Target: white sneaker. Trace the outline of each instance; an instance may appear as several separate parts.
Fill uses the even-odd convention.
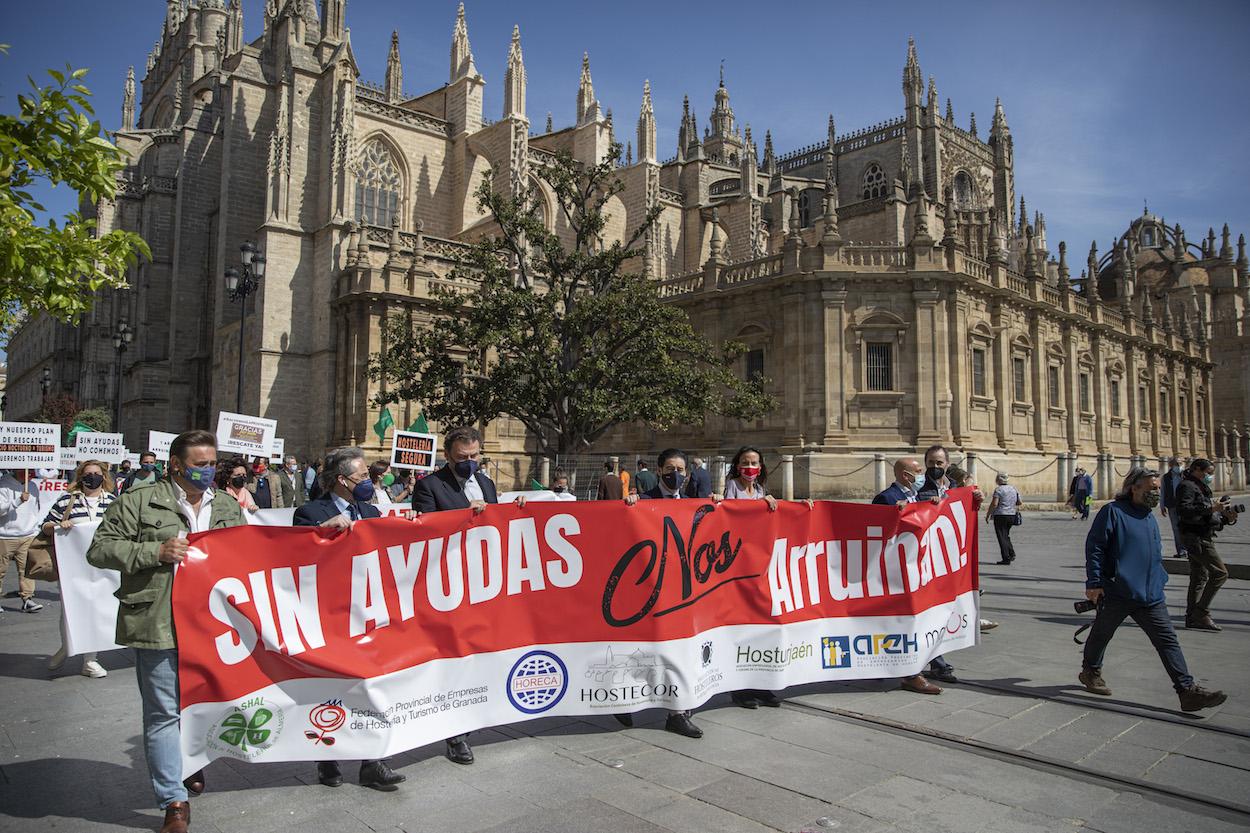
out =
[[[91,678],[102,678],[107,676],[107,672],[99,662],[95,660],[84,662],[81,673],[83,676]]]
[[[54,655],[49,659],[48,666],[48,671],[56,671],[64,664],[67,658],[67,653],[66,648],[63,644]]]
[[[23,601],[21,609],[24,612],[31,613],[39,611],[43,608],[42,604],[35,602],[33,598],[28,598]]]

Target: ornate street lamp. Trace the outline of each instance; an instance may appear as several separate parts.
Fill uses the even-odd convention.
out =
[[[52,373],[50,367],[45,367],[42,372],[40,384],[42,392],[42,402],[46,405],[46,400],[50,392],[52,385]]]
[[[263,253],[259,251],[254,243],[248,241],[240,246],[241,269],[231,266],[226,269],[224,275],[227,292],[231,301],[241,301],[239,328],[238,363],[236,403],[236,412],[242,412],[243,373],[244,363],[244,324],[247,297],[257,291],[265,273],[266,259]]]
[[[114,414],[114,430],[120,432],[121,412],[121,406],[122,358],[133,339],[134,331],[128,325],[126,318],[121,318],[113,334],[112,341],[116,355],[115,367]]]

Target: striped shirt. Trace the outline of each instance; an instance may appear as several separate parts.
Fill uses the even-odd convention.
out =
[[[89,498],[80,492],[67,492],[58,499],[49,511],[44,523],[58,524],[67,517],[65,512],[69,509],[68,520],[74,524],[94,522],[101,520],[107,507],[116,500],[116,495],[103,490],[95,497]]]

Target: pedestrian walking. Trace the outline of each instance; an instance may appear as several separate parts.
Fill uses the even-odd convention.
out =
[[[22,473],[23,482],[19,482],[11,472],[4,472],[0,479],[0,587],[3,583],[9,562],[15,563],[17,569],[22,612],[33,613],[42,610],[43,605],[34,600],[36,585],[35,580],[26,576],[27,556],[42,519],[38,497],[27,480],[26,473]]]
[[[1010,539],[1011,530],[1021,522],[1020,505],[1020,497],[1016,488],[1008,483],[1009,475],[1005,472],[999,472],[996,477],[996,485],[986,515],[987,524],[992,521],[1000,552],[1000,565],[1010,565],[1016,557],[1014,546]]]
[[[1177,510],[1177,488],[1184,476],[1184,469],[1179,458],[1173,456],[1168,463],[1169,469],[1161,477],[1161,514],[1169,520],[1174,546],[1174,558],[1180,558],[1187,557],[1179,526],[1179,514]]]
[[[116,642],[134,649],[136,673],[142,701],[144,746],[149,776],[159,806],[165,814],[161,833],[186,833],[190,820],[189,795],[199,795],[206,786],[202,770],[183,780],[179,717],[178,658],[171,602],[174,568],[187,556],[187,534],[245,524],[237,499],[214,488],[217,461],[216,436],[209,431],[195,430],[179,434],[170,445],[169,476],[153,485],[124,493],[107,509],[86,556],[89,563],[98,568],[118,571],[121,575]]]
[[[1187,594],[1185,625],[1187,629],[1210,631],[1223,630],[1211,617],[1210,612],[1212,600],[1228,579],[1228,570],[1217,551],[1214,542],[1215,535],[1225,527],[1236,523],[1237,516],[1228,505],[1230,499],[1226,496],[1220,501],[1215,501],[1210,487],[1214,478],[1214,465],[1210,460],[1199,458],[1193,460],[1177,488],[1177,510],[1183,546],[1190,563],[1190,579]]]
[[[80,524],[101,522],[106,509],[115,501],[112,478],[108,473],[108,464],[102,461],[93,460],[80,463],[66,491],[52,506],[43,521],[42,533],[52,539],[57,529],[68,529]],[[54,672],[63,666],[68,657],[67,623],[63,602],[59,625],[61,644],[48,663],[48,670]],[[108,673],[98,661],[96,651],[82,654],[82,675],[89,678],[104,678]]]
[[[1191,676],[1168,613],[1164,591],[1168,579],[1163,563],[1161,535],[1153,513],[1161,498],[1158,472],[1138,467],[1130,471],[1116,497],[1099,511],[1086,538],[1086,597],[1099,606],[1084,651],[1080,682],[1091,693],[1109,697],[1112,692],[1100,673],[1109,642],[1124,619],[1131,617],[1152,643],[1172,681],[1183,711],[1192,712],[1222,704],[1227,698],[1223,692],[1204,689]]]

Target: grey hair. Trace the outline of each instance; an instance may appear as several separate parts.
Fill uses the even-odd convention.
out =
[[[1000,485],[1005,485],[1008,483],[1009,477],[1008,473],[1004,472],[999,472],[996,477],[996,482]]]
[[[1115,496],[1115,500],[1122,500],[1131,499],[1131,495],[1132,489],[1144,479],[1155,478],[1160,477],[1157,470],[1141,467],[1130,469],[1124,480],[1121,489]]]
[[[339,476],[349,476],[352,472],[355,461],[364,459],[365,455],[361,447],[342,447],[328,453],[325,459],[321,476],[321,484],[324,490],[328,492],[333,490],[335,482]]]

